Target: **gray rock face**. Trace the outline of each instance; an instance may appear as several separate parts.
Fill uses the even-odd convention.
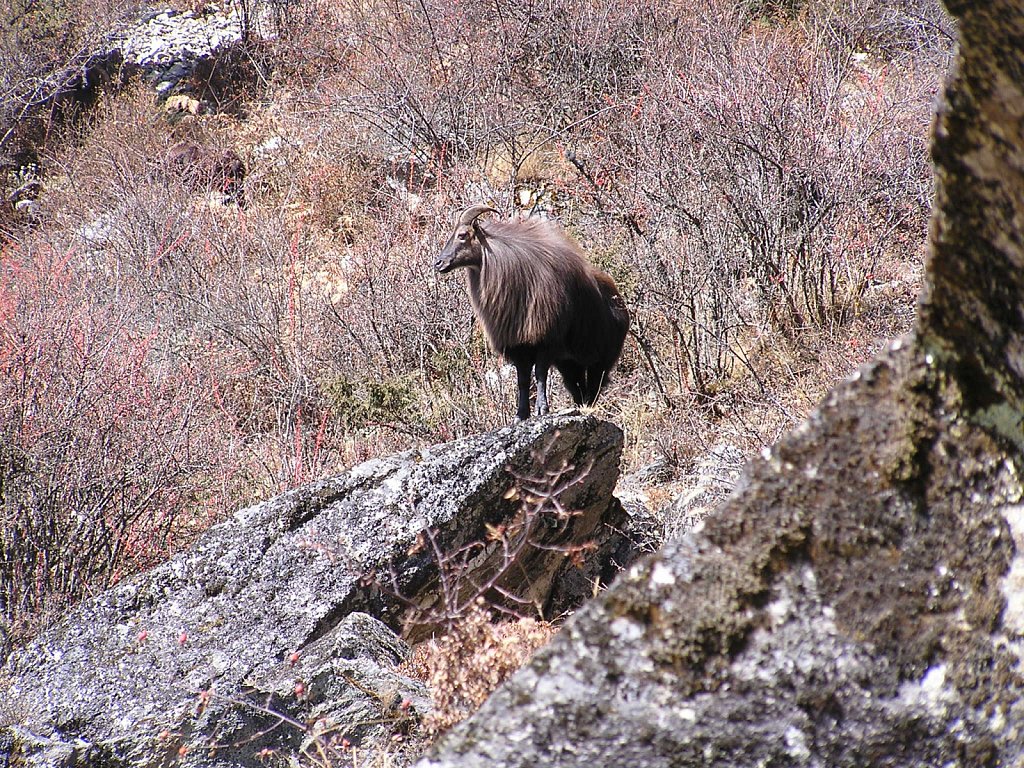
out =
[[[241,15],[237,9],[227,13],[213,12],[200,15],[168,9],[146,15],[112,37],[98,58],[105,60],[117,60],[132,70],[141,72],[144,79],[155,87],[158,93],[168,92],[177,83],[191,74],[199,61],[209,58],[242,40],[243,28]]]
[[[1007,766],[1024,764],[1024,428],[1024,129],[1024,4],[1019,0],[965,1],[948,4],[960,18],[961,51],[940,112],[934,153],[939,181],[927,286],[916,336],[897,343],[832,393],[806,423],[749,466],[742,488],[692,533],[629,570],[616,584],[574,617],[550,645],[494,695],[475,717],[455,728],[420,767],[479,766],[899,766]]]
[[[374,719],[400,725],[401,716],[381,713],[382,702],[411,702],[402,712],[422,712],[426,704],[422,688],[392,671],[407,647],[364,611],[400,630],[405,607],[415,605],[417,622],[405,628],[408,636],[425,636],[443,624],[453,605],[438,602],[438,582],[445,577],[458,602],[473,598],[470,583],[493,584],[539,608],[560,611],[578,604],[591,592],[594,578],[611,579],[612,557],[625,558],[621,536],[625,514],[612,496],[623,438],[617,427],[591,418],[570,416],[533,421],[477,437],[367,462],[346,473],[241,511],[170,561],[82,604],[28,647],[13,654],[1,674],[10,681],[8,696],[15,726],[0,734],[21,764],[47,766],[100,754],[107,765],[146,765],[157,752],[185,748],[187,765],[241,764],[263,748],[289,750],[303,735],[282,726],[265,739],[256,735],[275,721],[258,704],[306,723],[326,719],[353,744],[381,743],[389,728],[366,724]],[[550,489],[557,500],[524,517],[512,490],[527,485]],[[434,549],[444,553],[464,552],[466,565],[457,569],[463,591],[439,572]],[[578,569],[564,553],[584,544],[590,558]],[[554,470],[564,488],[558,493],[539,479]],[[434,545],[422,546],[426,528]]]
[[[228,13],[211,13],[198,16],[189,11],[184,12],[168,9],[147,15],[114,37],[108,46],[108,51],[118,51],[125,61],[136,65],[165,67],[179,61],[192,60],[213,54],[224,45],[239,41],[242,37],[242,25],[239,12],[235,10]]]
[[[320,756],[341,759],[348,743],[378,749],[391,746],[392,738],[405,732],[431,705],[423,684],[398,674],[393,668],[408,656],[408,646],[379,621],[361,613],[351,613],[323,637],[270,670],[248,674],[236,689],[221,690],[212,674],[210,694],[197,692],[177,702],[151,695],[149,715],[116,738],[92,740],[80,737],[81,723],[64,724],[61,730],[44,736],[19,723],[0,733],[0,748],[10,751],[14,765],[48,767],[70,765],[149,765],[174,762],[181,765],[214,766],[252,765],[262,760]],[[78,706],[90,699],[91,683],[73,691]],[[127,672],[141,674],[128,663],[106,673],[111,677]],[[135,715],[127,708],[110,713],[121,717],[123,726]],[[155,734],[151,727],[163,721],[167,727]]]

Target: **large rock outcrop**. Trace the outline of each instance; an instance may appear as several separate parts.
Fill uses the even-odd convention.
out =
[[[127,75],[136,75],[153,86],[157,93],[163,94],[228,48],[242,41],[244,32],[242,13],[236,9],[226,13],[213,11],[196,14],[190,11],[181,12],[171,9],[147,11],[136,21],[113,35],[96,58],[109,68],[112,61],[127,69]]]
[[[937,199],[926,288],[916,335],[899,342],[828,396],[808,421],[748,467],[745,485],[694,533],[638,565],[570,621],[554,642],[496,693],[476,716],[456,728],[421,766],[782,766],[1007,766],[1024,764],[1024,488],[1024,2],[948,2],[960,21],[962,40],[956,70],[946,89],[936,129]]]
[[[617,476],[623,435],[615,426],[589,417],[566,416],[530,422],[484,435],[364,463],[346,473],[241,511],[169,562],[79,605],[29,646],[12,654],[0,676],[7,684],[0,731],[0,752],[13,754],[13,765],[155,765],[165,756],[194,766],[257,764],[257,754],[295,755],[311,733],[280,721],[280,715],[327,730],[354,745],[381,745],[428,706],[422,686],[393,671],[409,648],[383,624],[417,638],[442,627],[457,603],[473,599],[475,585],[493,585],[539,610],[563,611],[589,596],[595,580],[609,580],[630,546],[621,536],[626,514],[611,495]],[[438,552],[459,562],[455,571],[438,568]],[[445,579],[449,602],[439,601],[439,583]],[[411,606],[413,623],[402,623]]]

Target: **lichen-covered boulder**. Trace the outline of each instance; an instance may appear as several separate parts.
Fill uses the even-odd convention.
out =
[[[960,393],[938,364],[921,359],[919,348],[911,342],[887,353],[830,395],[805,425],[751,464],[745,488],[705,520],[701,529],[632,568],[611,588],[577,614],[535,660],[493,695],[476,717],[456,728],[425,766],[708,766],[982,766],[1007,755],[1024,756],[1017,729],[1024,724],[1024,686],[1016,654],[1024,624],[1003,617],[1014,553],[1012,522],[1024,536],[1020,456],[955,412]]]
[[[417,638],[443,628],[453,610],[474,597],[473,584],[492,587],[491,600],[509,594],[539,612],[569,610],[591,594],[595,581],[609,580],[630,549],[622,536],[625,514],[613,496],[623,435],[614,425],[593,418],[571,415],[533,421],[474,437],[364,463],[343,474],[240,511],[169,562],[80,604],[27,647],[14,652],[0,673],[7,691],[0,729],[0,747],[14,754],[14,765],[52,766],[101,760],[103,765],[152,765],[162,755],[195,766],[257,764],[259,754],[292,754],[311,735],[286,722],[266,731],[279,715],[325,728],[356,746],[383,746],[427,705],[423,688],[393,671],[408,649],[392,630]],[[439,568],[438,561],[456,553],[457,571]],[[444,584],[450,602],[437,598]]]

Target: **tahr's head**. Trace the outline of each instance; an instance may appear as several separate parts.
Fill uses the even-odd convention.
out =
[[[486,212],[496,212],[496,210],[486,205],[475,205],[468,208],[459,215],[456,221],[455,229],[434,265],[434,269],[441,274],[463,267],[480,266],[482,262],[482,237],[477,218]]]

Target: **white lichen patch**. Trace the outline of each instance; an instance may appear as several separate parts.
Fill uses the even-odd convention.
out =
[[[778,627],[800,615],[800,608],[793,592],[788,589],[780,589],[776,597],[765,606],[764,611],[770,619],[771,626]],[[799,579],[803,589],[808,593],[817,595],[817,579],[812,567],[806,566],[799,570]],[[831,625],[835,613],[830,607],[826,613],[826,606],[818,604],[823,616],[814,619],[826,621],[825,632],[833,632],[835,627]]]
[[[646,570],[645,565],[641,562],[637,562],[630,567],[626,573],[626,579],[633,582],[641,581],[646,576]]]
[[[1002,507],[1002,513],[1010,529],[1016,552],[1009,569],[1002,582],[1002,590],[1007,604],[1003,616],[1005,630],[1010,637],[1017,640],[1024,638],[1024,505],[1017,504]]]
[[[634,641],[640,639],[644,634],[644,629],[636,622],[624,617],[619,617],[612,621],[610,627],[611,633],[621,639],[628,641]]]
[[[220,673],[227,671],[232,667],[233,661],[229,655],[221,651],[215,651],[210,654],[209,661],[211,668],[217,672]]]
[[[1008,403],[1003,402],[981,410],[974,414],[974,419],[983,426],[992,429],[1013,442],[1020,448],[1024,450],[1024,426],[1020,412]]]
[[[650,578],[650,587],[669,586],[675,585],[676,581],[675,575],[669,566],[660,561],[655,563],[651,571]]]
[[[993,732],[1001,732],[1006,728],[1007,722],[1005,715],[1005,710],[1001,705],[995,708],[989,720],[989,726]]]
[[[902,684],[900,688],[900,697],[907,706],[927,710],[932,714],[940,717],[945,715],[947,706],[957,698],[953,689],[946,684],[946,666],[942,663],[929,668],[921,679],[915,682],[909,681]]]
[[[768,604],[765,610],[772,620],[772,624],[777,626],[785,621],[792,609],[793,605],[791,600],[787,597],[783,596],[775,600]]]
[[[805,761],[809,759],[812,754],[808,746],[804,733],[799,729],[794,726],[789,726],[784,733],[784,740],[790,756],[795,759],[801,761]]]

